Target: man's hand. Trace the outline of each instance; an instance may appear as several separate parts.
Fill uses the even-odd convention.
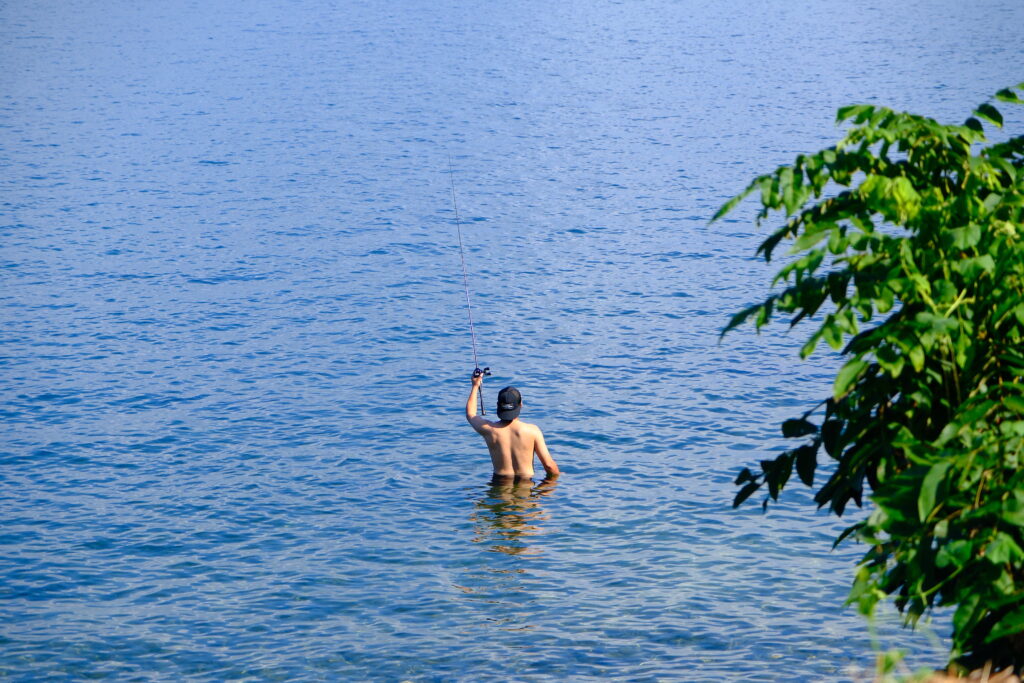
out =
[[[474,427],[478,432],[486,422],[483,417],[477,416],[478,397],[481,392],[482,383],[485,372],[478,369],[475,369],[471,378],[472,385],[466,405],[466,418]]]

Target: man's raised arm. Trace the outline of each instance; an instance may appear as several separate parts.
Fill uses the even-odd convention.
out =
[[[472,385],[470,393],[466,403],[465,413],[467,421],[473,426],[476,431],[480,432],[487,421],[481,416],[477,415],[477,403],[480,385],[482,384],[483,378],[483,374],[475,374],[472,378]]]

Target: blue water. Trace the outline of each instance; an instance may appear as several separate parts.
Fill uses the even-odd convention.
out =
[[[814,511],[807,491],[796,488],[764,517],[756,505],[731,511],[735,470],[781,448],[776,425],[828,391],[836,359],[796,360],[801,335],[736,333],[716,343],[727,315],[765,292],[772,271],[756,261],[752,205],[711,227],[708,216],[756,174],[835,141],[834,109],[849,102],[877,102],[957,122],[994,90],[1024,79],[1024,6],[1015,0],[767,3],[652,0],[577,2],[133,2],[0,2],[0,411],[0,676],[14,680],[104,678],[175,680],[837,680],[873,660],[864,622],[842,605],[859,547],[828,551],[840,523]],[[487,453],[461,417],[472,361],[447,169],[452,154],[483,362],[495,371],[484,390],[489,409],[501,385],[516,384],[525,396],[524,418],[541,424],[564,475],[554,487],[491,487]],[[920,663],[941,664],[946,626],[904,633],[889,619],[880,626],[884,646],[907,646]]]

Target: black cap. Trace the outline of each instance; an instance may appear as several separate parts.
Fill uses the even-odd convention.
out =
[[[499,392],[497,400],[497,414],[500,419],[506,421],[510,421],[516,419],[519,415],[522,404],[522,398],[520,392],[515,388],[510,386],[503,389]]]

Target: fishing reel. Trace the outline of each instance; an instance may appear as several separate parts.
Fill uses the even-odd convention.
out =
[[[478,365],[474,370],[472,375],[473,379],[489,376],[491,375],[490,369],[488,366],[481,369]],[[482,386],[482,380],[481,383],[476,387],[479,401],[479,407],[481,415],[487,415],[483,405]]]

